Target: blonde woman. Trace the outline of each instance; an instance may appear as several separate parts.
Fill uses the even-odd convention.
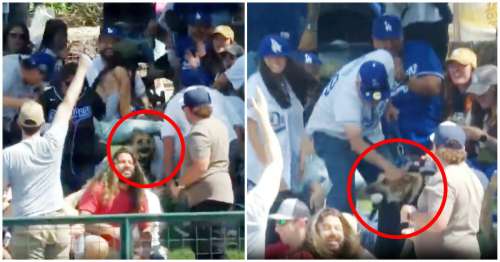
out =
[[[314,215],[310,222],[308,227],[306,245],[315,258],[320,259],[331,259],[335,258],[350,259],[373,259],[374,257],[371,253],[362,247],[360,241],[360,237],[356,230],[356,222],[350,214],[342,213],[336,209],[332,208],[324,208]]]
[[[85,187],[85,191],[78,204],[78,209],[82,215],[103,214],[140,213],[148,213],[148,207],[144,189],[132,187],[122,182],[113,172],[110,168],[106,168],[105,170],[94,177]],[[117,258],[118,253],[120,246],[120,226],[106,223],[90,224],[86,225],[85,230],[87,234],[86,239],[93,239],[93,246],[98,246],[104,249],[109,249],[108,258]],[[132,181],[142,184],[148,183],[136,157],[129,148],[123,147],[118,150],[113,156],[113,160],[117,168],[121,174]],[[139,223],[139,227],[141,234],[141,241],[151,241],[150,223]]]
[[[465,162],[466,156],[465,146],[466,136],[462,128],[455,125],[441,124],[437,129],[434,135],[435,153],[443,165],[447,180],[448,192],[445,207],[439,218],[431,228],[425,232],[412,239],[414,243],[415,253],[418,258],[445,258],[468,259],[480,259],[480,252],[477,237],[481,207],[484,190],[477,176]],[[417,207],[404,205],[401,210],[401,221],[407,221],[415,229],[421,228],[435,215],[442,201],[444,189],[441,174],[437,173],[427,179],[426,184],[418,200]]]

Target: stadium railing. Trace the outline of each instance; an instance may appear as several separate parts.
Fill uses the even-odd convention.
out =
[[[77,216],[53,217],[17,217],[3,218],[3,227],[19,226],[42,225],[73,224],[111,223],[120,224],[120,236],[121,240],[120,255],[120,259],[131,259],[133,251],[132,234],[132,224],[140,222],[155,222],[174,223],[197,222],[223,222],[226,224],[243,225],[244,221],[244,211],[230,211],[226,212],[186,212],[174,213],[152,214],[128,214]],[[238,246],[240,246],[240,238],[238,238]],[[240,235],[240,229],[237,234]]]

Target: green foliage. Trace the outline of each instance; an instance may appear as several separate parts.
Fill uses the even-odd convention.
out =
[[[69,27],[92,26],[97,26],[101,24],[102,20],[102,3],[47,3],[44,5],[54,10],[56,17],[62,19],[67,23]]]

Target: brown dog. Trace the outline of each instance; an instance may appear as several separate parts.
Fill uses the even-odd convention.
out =
[[[424,185],[424,178],[421,174],[414,172],[410,172],[405,175],[401,178],[397,180],[389,180],[385,178],[382,173],[378,178],[377,181],[371,184],[366,187],[365,192],[370,195],[378,194],[382,194],[388,203],[401,203],[406,204],[413,203],[418,197]]]
[[[130,144],[131,148],[135,151],[139,158],[139,162],[149,181],[152,182],[156,180],[151,173],[151,163],[154,156],[155,150],[155,146],[153,138],[151,135],[145,132],[134,129]]]
[[[377,181],[367,186],[365,192],[371,196],[372,202],[376,203],[380,202],[384,197],[388,203],[414,204],[425,186],[425,177],[434,175],[437,171],[437,169],[433,160],[426,157],[421,157],[408,162],[403,169],[408,171],[403,177],[397,180],[387,180],[382,173],[377,180]]]

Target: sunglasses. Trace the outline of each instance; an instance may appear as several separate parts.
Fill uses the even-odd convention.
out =
[[[289,220],[283,219],[278,219],[280,220],[276,220],[276,224],[282,226],[286,224]]]
[[[22,33],[9,33],[9,36],[13,38],[22,39],[24,36],[24,34]]]

